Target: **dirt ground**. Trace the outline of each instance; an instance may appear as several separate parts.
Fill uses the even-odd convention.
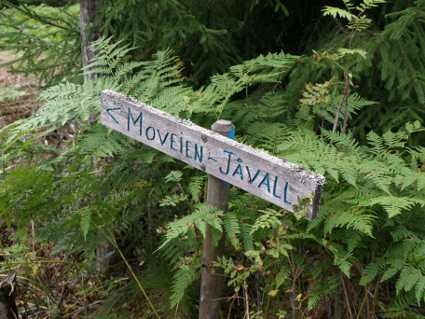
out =
[[[4,102],[0,102],[0,129],[6,125],[9,124],[18,119],[26,117],[32,114],[38,107],[37,97],[38,91],[38,87],[35,80],[21,75],[13,74],[9,72],[7,66],[1,66],[4,64],[14,59],[14,57],[11,53],[5,52],[0,52],[0,88],[12,88],[20,91],[24,93],[23,95],[11,101]]]

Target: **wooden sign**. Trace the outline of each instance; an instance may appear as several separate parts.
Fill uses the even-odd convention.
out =
[[[317,210],[321,188],[325,181],[324,177],[306,170],[297,165],[271,155],[265,152],[237,142],[227,137],[201,127],[187,120],[180,119],[145,104],[112,91],[107,90],[102,92],[102,103],[101,122],[106,126],[186,163],[194,167],[279,206],[289,211],[293,212],[302,199],[307,199],[309,207],[307,217],[313,218]]]

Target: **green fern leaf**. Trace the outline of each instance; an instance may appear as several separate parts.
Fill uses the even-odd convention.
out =
[[[227,237],[232,245],[235,249],[239,249],[240,245],[239,236],[241,232],[239,221],[235,213],[227,213],[225,214],[224,215],[223,222],[223,226]]]
[[[80,215],[80,225],[81,229],[84,239],[87,239],[87,236],[91,225],[92,213],[90,209],[83,209],[79,211]]]
[[[362,277],[361,277],[360,281],[360,285],[366,286],[367,285],[371,282],[377,277],[380,270],[379,268],[380,268],[378,264],[376,263],[371,263],[367,265],[363,271]]]
[[[195,265],[189,265],[183,264],[179,268],[175,273],[173,277],[173,281],[171,290],[170,301],[170,306],[173,308],[178,307],[179,304],[183,299],[188,288],[198,279],[199,273],[199,266]]]
[[[336,7],[329,6],[325,6],[322,11],[324,16],[330,16],[334,18],[342,18],[348,20],[346,21],[350,21],[354,19],[355,17],[355,15],[346,10]]]

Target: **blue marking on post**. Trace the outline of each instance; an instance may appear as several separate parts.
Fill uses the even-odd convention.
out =
[[[227,137],[233,140],[235,139],[236,131],[235,132],[235,128],[233,125],[232,127],[229,131]]]
[[[121,108],[120,107],[116,107],[114,108],[107,108],[106,111],[108,114],[116,124],[119,124],[119,121],[113,116],[111,112],[114,111],[121,110]]]

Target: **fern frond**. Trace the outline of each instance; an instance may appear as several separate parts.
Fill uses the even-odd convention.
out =
[[[253,234],[261,230],[272,229],[274,229],[280,225],[281,225],[281,221],[280,218],[282,217],[282,213],[273,209],[269,208],[270,209],[262,210],[260,211],[261,215],[258,217],[254,223],[251,228],[251,234]]]
[[[240,226],[240,230],[241,230],[240,234],[240,238],[243,244],[245,252],[246,251],[253,250],[254,248],[254,242],[252,234],[252,229],[251,225],[245,223],[241,223]]]
[[[324,137],[331,143],[335,145],[338,149],[342,150],[351,154],[355,153],[359,154],[359,158],[361,158],[361,153],[359,144],[355,138],[350,134],[346,134],[339,132],[334,132],[326,130],[322,130],[321,132]]]
[[[202,193],[204,187],[205,181],[205,177],[203,176],[193,176],[190,181],[188,185],[188,192],[191,196],[192,200],[196,203],[200,202]]]
[[[174,273],[173,280],[171,289],[170,300],[170,306],[175,309],[180,304],[184,297],[187,290],[198,278],[199,274],[200,266],[192,263],[193,264],[186,264],[180,265],[179,269]]]
[[[329,216],[324,225],[324,229],[325,233],[330,233],[336,228],[342,228],[351,229],[366,235],[373,238],[373,229],[377,216],[371,212],[365,211],[356,211],[344,210],[346,211],[336,213]]]
[[[416,287],[420,287],[416,291],[416,297],[420,303],[425,297],[423,288],[425,287],[425,277],[419,269],[410,266],[406,266],[400,271],[400,276],[396,284],[396,288],[398,295],[402,291],[408,292],[412,290]]]
[[[292,132],[291,127],[289,127],[280,123],[270,123],[266,124],[260,123],[254,123],[248,127],[247,132],[252,142],[259,147],[269,151],[275,154],[278,150],[278,146],[283,143],[287,141],[290,137]]]
[[[211,84],[207,86],[203,93],[203,97],[197,102],[203,105],[207,105],[214,106],[220,115],[232,97],[237,93],[242,91],[255,84],[268,83],[278,83],[291,70],[298,59],[297,56],[281,53],[270,53],[266,56],[260,55],[259,57],[231,67],[228,73],[211,77]]]
[[[369,10],[379,6],[379,5],[387,3],[386,2],[386,0],[363,0],[356,8],[360,13],[364,13],[367,10]]]
[[[225,213],[223,219],[223,227],[227,237],[232,245],[235,249],[239,249],[240,247],[240,243],[239,236],[241,232],[239,221],[236,214],[234,213]]]
[[[220,217],[222,214],[218,209],[212,208],[205,204],[199,204],[194,212],[176,221],[169,223],[167,227],[167,231],[164,242],[160,246],[158,249],[161,249],[166,246],[172,241],[179,238],[187,233],[188,231],[196,229],[200,231],[203,236],[205,235],[205,229],[206,225],[208,225],[220,233],[222,232],[222,222]]]
[[[352,11],[355,7],[351,0],[342,0],[344,4],[347,9],[347,10]]]
[[[362,285],[366,286],[367,285],[371,282],[377,277],[381,267],[378,263],[370,263],[364,268],[361,279],[360,280],[360,285]]]
[[[405,197],[387,196],[379,196],[381,197],[371,198],[360,202],[361,206],[367,206],[371,207],[375,205],[380,205],[388,213],[388,217],[392,218],[403,213],[403,211],[407,211],[411,209],[415,206],[425,207],[425,200],[420,198]]]
[[[3,102],[8,101],[12,101],[25,94],[25,92],[21,90],[18,90],[12,87],[0,87],[0,103]]]
[[[159,202],[160,207],[175,207],[181,203],[187,200],[187,195],[185,194],[174,194],[172,195],[167,195]]]
[[[109,38],[102,37],[92,43],[93,50],[96,54],[96,58],[90,63],[84,67],[84,71],[89,74],[92,74],[104,76],[115,76],[116,69],[121,66],[121,74],[128,75],[125,73],[123,74],[122,66],[126,57],[134,48],[130,48],[129,45],[123,44],[123,40],[113,42],[111,37]],[[135,65],[131,63],[126,67],[130,71],[134,68],[128,67]]]
[[[355,15],[350,12],[350,11],[336,7],[330,6],[325,6],[322,10],[323,15],[326,16],[330,16],[333,18],[340,18],[345,19],[348,21],[350,21],[354,19],[355,17]]]
[[[98,157],[109,157],[123,152],[129,147],[130,141],[122,136],[122,135],[110,132],[102,125],[95,125],[79,137],[78,142],[76,145],[77,150],[82,154],[92,155]]]

